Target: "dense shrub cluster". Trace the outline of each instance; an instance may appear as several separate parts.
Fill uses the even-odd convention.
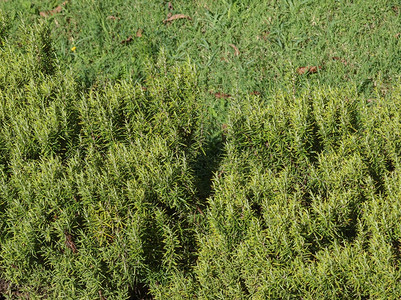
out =
[[[125,298],[145,293],[144,284],[160,284],[176,268],[185,268],[193,259],[194,244],[193,215],[197,207],[191,165],[200,149],[198,95],[194,70],[189,64],[168,69],[162,53],[158,62],[149,64],[146,86],[125,82],[114,84],[103,83],[86,92],[79,92],[72,75],[55,69],[55,59],[46,37],[46,26],[38,25],[35,29],[22,31],[21,42],[25,44],[20,50],[14,45],[7,46],[0,51],[0,60],[8,63],[0,65],[0,173],[1,277],[9,280],[32,297],[40,295],[68,299]]]
[[[367,101],[357,97],[356,92],[325,89],[317,89],[295,96],[290,93],[277,94],[267,101],[256,97],[232,105],[226,148],[226,156],[214,183],[215,196],[210,199],[207,217],[207,232],[199,235],[199,257],[195,269],[198,297],[205,299],[323,299],[344,299],[391,298],[401,295],[399,282],[401,275],[399,268],[401,232],[400,157],[401,129],[399,88],[389,99],[380,97]]]
[[[319,87],[298,92],[277,92],[269,97],[251,96],[241,99],[230,98],[229,123],[223,126],[224,156],[209,188],[207,173],[214,169],[206,164],[220,162],[219,158],[205,158],[209,146],[205,146],[202,92],[198,86],[194,67],[189,63],[173,66],[167,65],[163,51],[156,62],[149,60],[144,84],[124,81],[117,83],[100,82],[89,90],[82,91],[71,73],[59,69],[45,25],[39,24],[33,29],[21,29],[19,40],[9,45],[5,26],[1,27],[0,61],[8,62],[0,65],[0,278],[10,284],[6,295],[26,298],[107,299],[138,299],[152,297],[159,299],[277,299],[394,298],[400,295],[401,219],[401,147],[400,88],[366,101],[353,90],[341,90]]]

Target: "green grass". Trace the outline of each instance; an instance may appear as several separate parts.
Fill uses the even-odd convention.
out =
[[[299,67],[313,65],[325,66],[323,70],[317,74],[297,80],[297,85],[316,84],[343,85],[350,81],[355,82],[360,93],[370,93],[379,80],[391,82],[400,71],[398,60],[400,56],[397,33],[401,32],[400,17],[396,1],[270,1],[266,3],[257,1],[174,1],[172,14],[181,13],[190,16],[192,20],[178,20],[168,25],[162,24],[169,11],[166,1],[72,1],[68,2],[62,12],[48,18],[54,40],[56,53],[63,67],[71,68],[80,81],[90,86],[97,78],[143,80],[143,65],[147,56],[156,56],[160,48],[165,49],[169,61],[185,61],[189,56],[197,67],[202,85],[207,89],[237,95],[254,91],[268,93],[278,87],[284,87],[291,78],[286,78]],[[54,1],[18,1],[2,2],[3,10],[8,12],[16,27],[22,19],[32,21],[39,18],[39,12],[52,9],[61,3]],[[120,45],[128,36],[133,36],[133,42],[128,45]],[[230,44],[237,45],[241,55],[236,56]],[[136,39],[135,34],[138,29],[143,29],[143,36]],[[348,63],[333,61],[332,57],[338,57]],[[75,46],[77,50],[73,53],[70,49]],[[115,20],[107,18],[114,15]]]
[[[71,0],[64,4],[62,11],[44,18],[39,13],[54,10],[62,1],[0,1],[0,214],[0,297],[38,299],[46,297],[73,299],[279,299],[354,299],[399,298],[401,233],[399,229],[400,209],[400,58],[401,8],[397,1],[211,1],[171,1],[174,9],[169,10],[168,1]],[[163,23],[169,13],[191,17]],[[317,72],[299,74],[298,67],[317,66]]]

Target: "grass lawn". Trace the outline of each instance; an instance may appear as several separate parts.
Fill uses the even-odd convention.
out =
[[[87,86],[100,79],[114,80],[132,78],[139,81],[143,80],[143,65],[146,57],[157,55],[161,48],[165,49],[169,61],[184,61],[189,58],[196,66],[201,85],[207,90],[236,95],[253,92],[269,93],[279,88],[286,88],[294,79],[298,67],[320,66],[319,72],[311,76],[296,77],[295,87],[320,84],[339,86],[352,82],[358,89],[359,93],[368,94],[373,92],[375,86],[382,83],[390,84],[400,72],[398,61],[400,57],[399,45],[401,28],[399,8],[396,1],[268,1],[172,1],[170,7],[166,1],[66,1],[60,13],[50,14],[60,4],[56,1],[2,1],[1,6],[12,25],[10,38],[19,39],[12,34],[21,22],[32,22],[37,19],[46,19],[50,24],[55,50],[61,66],[72,69],[78,80]],[[191,18],[165,22],[169,15],[183,14]],[[40,12],[48,12],[48,17],[40,17]],[[129,42],[123,43],[130,37]]]

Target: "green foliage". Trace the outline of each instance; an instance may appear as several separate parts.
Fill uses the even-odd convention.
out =
[[[401,125],[398,112],[401,105],[398,88],[391,93],[391,98],[378,97],[368,101],[356,96],[355,90],[326,89],[305,90],[299,97],[288,93],[279,93],[267,101],[258,97],[253,97],[232,106],[226,147],[227,153],[214,184],[214,197],[210,198],[206,231],[198,234],[199,256],[195,269],[198,297],[204,299],[212,299],[328,298],[390,298],[401,293],[397,284],[401,276],[398,266],[400,237],[395,220],[399,220],[399,129]]]
[[[39,13],[55,9],[59,1],[0,1],[0,70],[0,281],[9,283],[7,292],[0,285],[0,293],[9,298],[124,299],[282,299],[339,299],[396,298],[400,297],[401,219],[401,136],[399,63],[399,8],[394,1],[267,1],[174,1],[171,9],[165,1],[67,1],[59,12],[40,17]],[[192,17],[163,24],[168,13],[182,13]],[[323,66],[314,74],[298,74],[296,69],[303,66]]]
[[[401,30],[400,23],[399,3],[393,0],[367,1],[327,1],[307,0],[253,1],[175,0],[171,12],[168,7],[168,1],[151,1],[139,0],[134,3],[121,0],[85,1],[68,1],[61,12],[43,19],[38,13],[52,10],[63,2],[54,0],[38,1],[15,0],[0,2],[0,6],[9,16],[13,33],[22,19],[30,23],[39,18],[48,21],[55,42],[54,46],[63,66],[72,68],[81,83],[89,86],[98,78],[143,80],[145,71],[145,59],[148,55],[155,57],[161,48],[165,48],[168,61],[184,61],[189,57],[197,66],[201,83],[208,89],[234,94],[247,93],[255,90],[267,94],[273,89],[285,87],[287,70],[305,66],[324,66],[320,73],[300,78],[299,85],[320,83],[334,85],[343,85],[350,80],[356,84],[360,93],[371,94],[380,76],[390,85],[400,72],[398,61],[400,55],[398,34]],[[178,20],[168,25],[163,23],[169,12],[173,14],[186,14],[193,20]],[[120,44],[130,36],[134,37],[130,44]],[[138,29],[144,29],[141,38],[135,36]],[[240,55],[236,56],[231,43],[239,49]],[[71,51],[71,47],[76,47],[76,52]]]
[[[0,10],[0,45],[2,48],[4,41],[4,40],[8,32],[10,26],[10,22],[9,21],[5,15],[3,11]]]
[[[194,213],[197,203],[191,164],[200,153],[200,111],[195,71],[190,63],[173,66],[167,65],[163,52],[156,63],[149,60],[145,87],[129,81],[114,84],[101,82],[86,93],[80,93],[71,74],[48,68],[54,56],[44,23],[31,30],[22,32],[21,41],[26,46],[20,51],[13,44],[2,50],[0,56],[9,63],[1,65],[0,113],[1,131],[1,179],[0,210],[1,246],[0,251],[2,276],[33,297],[48,296],[52,298],[97,298],[100,294],[109,299],[135,297],[135,291],[145,284],[162,284],[175,269],[186,269],[194,258]]]

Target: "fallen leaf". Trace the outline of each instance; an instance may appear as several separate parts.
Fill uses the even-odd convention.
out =
[[[169,22],[171,22],[175,20],[181,19],[185,19],[192,20],[192,18],[186,15],[182,14],[175,14],[177,15],[173,15],[169,17],[165,20],[162,22],[165,24]]]
[[[200,206],[196,206],[197,209],[200,214],[204,216],[204,215],[203,211],[198,207]]]
[[[394,37],[397,39],[401,36],[401,33],[397,33],[397,35],[396,33]]]
[[[392,9],[395,14],[396,12],[396,15],[398,15],[399,9],[397,6],[392,6]]]
[[[253,95],[260,95],[261,93],[257,91],[254,91],[249,94]]]
[[[128,37],[128,38],[122,41],[121,40],[121,44],[124,44],[122,45],[127,44],[128,44],[133,41],[133,37],[131,36]]]
[[[317,70],[322,68],[323,67],[319,66],[313,66],[309,68],[309,73],[316,73],[319,71]]]
[[[173,6],[171,2],[168,2],[168,9],[170,10],[174,10]]]
[[[106,297],[103,296],[102,290],[99,290],[99,296],[100,300],[106,300]]]
[[[301,75],[306,73],[311,74],[319,72],[317,71],[323,68],[320,66],[307,66],[305,67],[300,67],[295,71],[300,75]]]
[[[143,31],[143,29],[139,28],[136,33],[136,37],[142,37]]]
[[[309,71],[309,67],[300,67],[297,69],[297,73],[301,75]]]
[[[229,94],[221,93],[222,92],[217,92],[213,94],[216,96],[214,97],[219,98],[228,98],[233,97]]]
[[[332,57],[333,60],[339,61],[345,65],[349,64],[348,63],[346,60],[336,56]]]
[[[66,231],[64,232],[66,240],[66,242],[65,240],[66,245],[73,253],[77,253],[78,252],[75,244],[73,241],[71,234]]]
[[[267,40],[270,33],[269,31],[263,31],[261,36],[258,36],[258,39],[260,39],[260,38],[266,41]]]
[[[63,2],[63,3],[52,10],[40,12],[40,16],[42,17],[46,17],[56,14],[56,13],[60,13],[65,5],[69,2],[67,0]]]
[[[115,16],[111,16],[113,15],[109,16],[108,15],[107,19],[112,20],[118,20],[121,19]]]
[[[101,290],[98,291],[100,300],[106,300],[106,299],[103,295]]]
[[[229,46],[231,46],[234,50],[234,54],[235,56],[239,56],[240,54],[240,52],[238,48],[233,44],[229,44]]]

